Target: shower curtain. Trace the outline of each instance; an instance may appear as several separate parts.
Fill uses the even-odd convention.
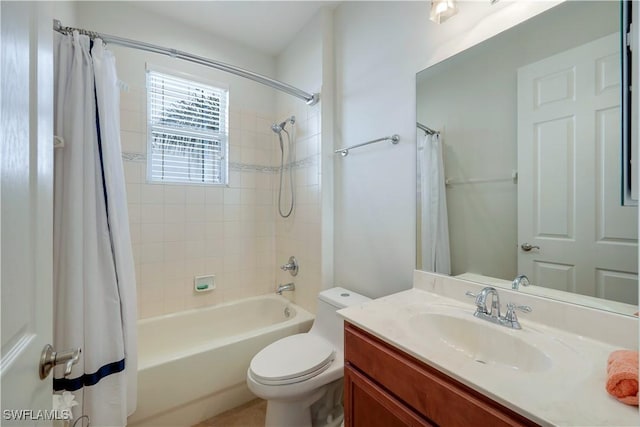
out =
[[[432,135],[426,134],[418,148],[420,176],[421,222],[422,231],[421,240],[422,269],[429,271],[450,275],[450,254],[444,168],[442,144],[438,133]],[[418,142],[422,138],[418,137]]]
[[[54,32],[54,134],[64,139],[64,147],[55,151],[54,212],[54,347],[59,350],[81,347],[82,353],[70,376],[65,379],[61,366],[54,369],[54,391],[72,391],[79,405],[74,408],[74,419],[87,414],[92,426],[125,426],[127,416],[135,410],[137,369],[136,304],[136,286],[127,210],[119,131],[119,95],[114,56],[97,40],[93,44],[88,37],[76,33],[66,36]]]

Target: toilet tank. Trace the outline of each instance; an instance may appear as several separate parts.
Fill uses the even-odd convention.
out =
[[[341,287],[335,287],[322,291],[318,296],[316,317],[310,333],[319,335],[333,343],[337,350],[343,351],[344,339],[344,335],[343,318],[336,312],[343,308],[361,304],[372,300],[371,299],[357,293]]]

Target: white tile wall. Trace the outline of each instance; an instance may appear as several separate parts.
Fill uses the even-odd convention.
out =
[[[221,302],[272,291],[275,284],[275,238],[273,188],[274,173],[230,169],[229,187],[167,184],[151,184],[146,182],[146,162],[125,160],[124,165],[138,288],[139,317],[143,318]],[[277,144],[270,126],[274,119],[252,111],[236,111],[232,109],[230,113],[230,161],[254,165],[271,166]],[[121,135],[123,152],[146,154],[146,101],[143,87],[132,87],[129,92],[121,93]],[[215,273],[217,289],[208,293],[195,293],[193,289],[193,276]]]

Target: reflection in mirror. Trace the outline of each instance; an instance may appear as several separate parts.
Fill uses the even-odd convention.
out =
[[[622,174],[620,3],[611,1],[565,2],[492,38],[417,74],[417,122],[438,132],[437,138],[418,128],[417,268],[510,288],[516,275],[526,274],[531,284],[518,290],[627,314],[636,313],[638,297],[637,207],[622,206],[620,194]],[[434,140],[439,140],[444,156],[444,171],[438,172],[429,154]],[[434,263],[434,253],[445,254],[446,245],[450,245],[450,271]],[[438,207],[446,197],[444,211]]]

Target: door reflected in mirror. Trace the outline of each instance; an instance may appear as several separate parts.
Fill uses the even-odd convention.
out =
[[[439,139],[418,128],[417,268],[444,273],[474,281],[511,288],[516,275],[526,274],[531,284],[518,290],[631,315],[637,311],[638,291],[638,208],[621,204],[623,135],[620,2],[565,2],[490,39],[417,74],[417,122],[439,132]],[[446,215],[450,258],[448,271],[435,265],[436,253],[442,266],[445,241],[434,221]],[[428,152],[437,138],[442,148],[444,172],[438,172]],[[446,211],[437,215],[438,201],[446,197]]]

